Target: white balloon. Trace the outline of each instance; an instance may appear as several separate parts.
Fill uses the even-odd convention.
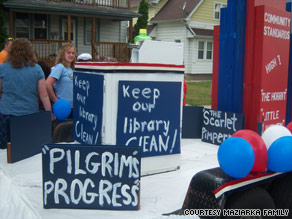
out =
[[[266,145],[267,149],[269,149],[269,148],[274,141],[281,137],[286,136],[290,136],[292,135],[290,131],[285,127],[281,125],[272,125],[266,129],[263,133],[262,135],[262,139],[263,139]]]

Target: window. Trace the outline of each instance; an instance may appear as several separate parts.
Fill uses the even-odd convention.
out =
[[[176,43],[181,43],[181,40],[175,40]]]
[[[198,59],[201,60],[212,60],[213,48],[213,43],[209,41],[199,41],[198,44]]]
[[[34,38],[37,39],[47,39],[47,16],[42,14],[35,14],[34,17]]]
[[[227,6],[226,3],[223,3],[215,2],[214,7],[214,19],[216,20],[220,20],[220,14],[221,8],[225,8]]]
[[[31,37],[35,39],[47,39],[47,15],[41,14],[35,14],[30,16],[29,14],[25,13],[16,13],[15,18],[15,37],[18,38],[29,38]]]
[[[85,31],[85,35],[84,40],[85,38],[85,44],[91,44],[92,40],[92,18],[85,18],[85,25],[84,23]],[[98,20],[96,20],[96,40],[94,41],[98,41]]]
[[[212,42],[207,42],[206,58],[207,60],[211,60],[212,58],[212,52],[213,54],[212,50],[213,44]]]
[[[29,38],[29,14],[25,13],[17,13],[15,19],[15,37],[18,38]]]
[[[204,59],[204,42],[203,41],[199,41],[198,46],[198,59]]]

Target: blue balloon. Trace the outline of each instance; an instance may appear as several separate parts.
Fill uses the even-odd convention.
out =
[[[251,171],[254,165],[255,159],[255,155],[252,147],[249,142],[244,139],[240,137],[231,137],[223,142],[219,147],[217,155],[219,164],[223,171],[228,175],[232,177],[237,179],[242,178],[248,175]]]
[[[292,136],[283,136],[274,141],[271,145],[268,150],[268,170],[275,172],[285,172],[292,171]]]
[[[62,120],[64,120],[70,115],[71,111],[71,105],[69,101],[64,99],[60,99],[56,101],[53,106],[53,112],[57,119]]]

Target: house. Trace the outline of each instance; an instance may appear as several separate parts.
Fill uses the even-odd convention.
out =
[[[130,5],[129,0],[6,0],[3,4],[6,10],[6,25],[9,32],[9,36],[16,38],[29,38],[40,58],[53,65],[58,50],[63,43],[69,41],[75,45],[77,51],[77,55],[83,53],[91,53],[94,60],[97,55],[116,58],[120,62],[128,61],[130,57],[130,51],[127,45],[127,39],[131,39],[132,29],[128,30],[128,25],[132,23],[134,18],[140,15],[130,10]]]
[[[150,19],[150,23],[154,25],[151,31],[148,31],[148,35],[152,37],[154,40],[158,40],[172,42],[180,42],[184,43],[184,55],[185,73],[186,79],[211,79],[213,62],[212,60],[213,50],[213,32],[214,26],[220,24],[220,9],[227,6],[227,0],[168,0],[162,7],[154,17]]]

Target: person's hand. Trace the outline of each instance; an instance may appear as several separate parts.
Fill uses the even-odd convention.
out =
[[[55,115],[51,112],[51,121],[57,120],[56,119]]]

